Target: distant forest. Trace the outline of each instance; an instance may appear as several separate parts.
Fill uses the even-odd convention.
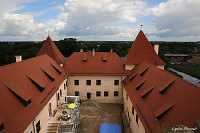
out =
[[[91,51],[93,47],[96,51],[101,52],[109,52],[112,48],[114,52],[116,52],[120,57],[124,57],[127,53],[130,48],[133,41],[76,41],[76,39],[72,40],[66,40],[54,41],[54,42],[65,57],[69,57],[73,52],[78,52],[81,48],[85,51]],[[44,41],[42,42],[0,42],[0,64],[1,66],[15,62],[15,56],[18,55],[22,55],[23,60],[26,59],[36,56]],[[164,56],[165,53],[169,53],[188,54],[200,54],[200,43],[194,42],[151,42],[153,46],[153,44],[160,44],[159,51],[159,55],[163,60],[167,62],[167,61]]]

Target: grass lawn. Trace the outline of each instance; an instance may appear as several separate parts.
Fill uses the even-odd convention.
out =
[[[178,71],[183,72],[187,74],[197,78],[200,79],[200,64],[192,65],[194,64],[178,64],[180,65],[177,64],[175,65],[169,65],[169,67],[173,68]]]

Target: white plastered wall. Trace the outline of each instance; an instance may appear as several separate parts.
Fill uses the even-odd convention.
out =
[[[164,65],[157,65],[157,67],[163,70],[164,70]]]
[[[32,121],[24,132],[25,133],[32,133],[30,132],[34,133],[35,130],[35,133],[36,133],[36,125],[39,120],[40,122],[40,126],[41,128],[40,133],[45,133],[46,129],[48,125],[49,117],[50,119],[49,112],[49,105],[51,102],[51,107],[52,113],[52,115],[55,109],[56,111],[57,107],[57,96],[58,92],[60,95],[60,90],[62,90],[62,95],[65,95],[66,97],[67,93],[67,86],[64,90],[64,84],[66,84],[67,79],[65,79],[62,84],[61,84],[56,92],[44,107],[38,114],[34,120]],[[34,126],[33,124],[34,122]]]
[[[135,108],[134,109],[134,116],[132,113],[132,109],[133,103],[132,105],[130,98],[128,97],[127,99],[127,93],[124,87],[123,90],[123,96],[124,110],[127,120],[129,121],[132,133],[145,133],[145,130],[138,116],[138,125],[136,122],[136,113],[137,115]],[[128,114],[129,112],[129,116],[128,118]]]
[[[124,76],[69,76],[68,79],[68,91],[69,95],[75,95],[75,91],[79,91],[80,98],[83,100],[86,100],[87,98],[87,93],[91,93],[91,100],[94,100],[105,103],[122,103],[122,88],[121,81],[126,77]],[[100,97],[96,96],[96,91],[100,91],[101,92],[101,96]],[[107,97],[104,96],[104,91],[108,91],[109,92],[109,96]],[[79,80],[79,85],[74,85],[74,80]],[[91,85],[86,85],[86,80],[91,80]],[[96,85],[96,80],[101,80],[101,85]],[[114,85],[114,80],[119,80],[119,85]],[[114,96],[114,91],[118,91],[119,96]]]
[[[135,66],[136,65],[125,65],[125,70],[132,70]]]

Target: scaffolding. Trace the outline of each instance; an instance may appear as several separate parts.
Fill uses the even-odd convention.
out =
[[[61,96],[57,106],[58,108],[58,110],[62,110],[62,112],[58,118],[58,121],[56,122],[51,122],[47,123],[49,124],[47,131],[47,133],[49,133],[53,131],[56,133],[77,133],[78,131],[78,127],[80,123],[80,112],[79,108],[80,104],[80,97],[78,96]],[[71,112],[67,112],[66,109],[69,111]]]

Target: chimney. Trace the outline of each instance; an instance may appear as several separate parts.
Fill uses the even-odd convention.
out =
[[[16,62],[18,62],[22,61],[22,56],[21,55],[19,56],[15,56],[16,58]]]
[[[154,49],[157,54],[158,54],[159,50],[159,44],[154,44]]]
[[[92,52],[92,56],[95,56],[95,49],[93,47]]]
[[[83,52],[83,49],[80,49],[80,52]]]
[[[111,49],[110,52],[113,52],[113,49]]]

